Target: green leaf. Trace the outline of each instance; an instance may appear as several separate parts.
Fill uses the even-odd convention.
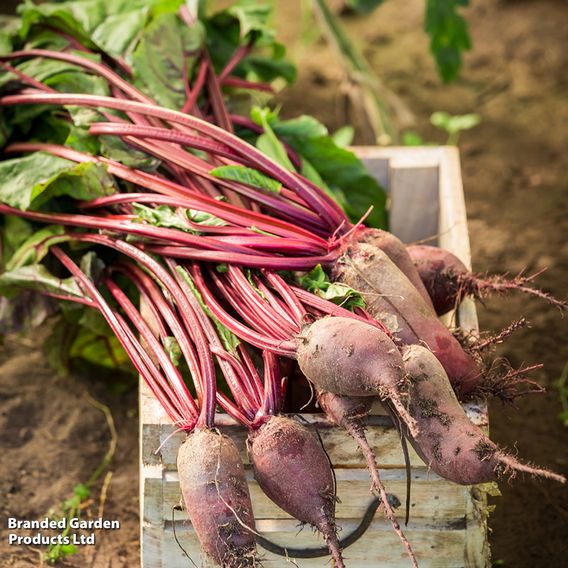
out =
[[[245,59],[241,66],[245,72],[247,79],[260,82],[271,82],[278,78],[282,78],[288,83],[293,83],[297,76],[297,70],[295,65],[286,60],[282,57],[254,55],[251,55]]]
[[[74,340],[69,350],[68,357],[70,361],[74,359],[98,367],[109,369],[121,370],[132,373],[132,365],[129,358],[117,338],[113,335],[103,335],[95,333],[85,327],[80,327]]]
[[[19,24],[19,18],[3,15],[0,18],[0,55],[8,54],[12,51],[16,35],[17,35]]]
[[[94,155],[99,154],[100,148],[100,144],[98,138],[89,134],[87,128],[72,126],[69,131],[64,145],[78,151]]]
[[[430,122],[437,127],[445,130],[449,133],[454,133],[473,128],[481,122],[481,118],[478,114],[452,115],[442,111],[439,111],[432,114],[430,118]]]
[[[184,80],[189,75],[196,61],[196,57],[187,55],[198,51],[204,44],[204,30],[202,25],[197,23],[190,28],[185,24],[174,14],[162,14],[153,21],[146,27],[134,52],[132,60],[133,70],[137,81],[145,92],[154,98],[161,105],[178,110],[182,107],[186,99]]]
[[[30,222],[16,216],[6,215],[1,217],[3,222],[1,229],[0,235],[0,249],[1,253],[0,266],[4,268],[15,252],[34,232]]]
[[[278,136],[283,138],[302,139],[307,139],[323,137],[329,135],[328,130],[323,124],[313,117],[306,115],[302,115],[298,117],[284,121],[278,120],[278,115],[274,112],[265,112],[266,119],[273,124]],[[258,106],[256,114],[254,108],[251,114],[251,118],[259,125],[263,114],[258,113]]]
[[[240,33],[241,37],[245,38],[253,33],[270,37],[272,37],[274,33],[272,29],[268,27],[267,22],[268,17],[271,11],[271,7],[266,4],[261,4],[254,0],[240,0],[227,9],[226,12],[234,17],[238,20],[240,27]]]
[[[151,172],[155,171],[159,166],[161,162],[160,160],[128,145],[120,138],[116,136],[111,136],[104,135],[96,137],[100,145],[100,154],[103,156],[119,162],[131,168],[140,169],[144,171]]]
[[[36,264],[15,269],[11,271],[4,272],[0,277],[0,295],[12,298],[23,290],[44,291],[74,297],[84,297],[84,295],[73,277],[62,279],[52,275],[44,265]]]
[[[233,4],[228,8],[202,20],[206,30],[207,48],[216,70],[223,69],[235,51],[241,45],[252,44],[253,48],[252,52],[247,56],[233,69],[232,74],[241,77],[262,82],[271,82],[276,79],[281,78],[290,84],[296,77],[296,67],[285,59],[286,50],[285,46],[275,41],[274,29],[269,23],[271,8],[268,4],[262,4],[254,0],[244,0]]]
[[[202,211],[189,209],[187,212],[189,219],[195,223],[205,226],[225,226],[227,223],[223,220],[211,214]]]
[[[128,59],[124,55],[128,48],[144,27],[149,11],[149,5],[126,12],[122,11],[108,17],[95,29],[91,35],[92,41],[103,50],[107,53],[115,57],[122,57]]]
[[[316,292],[320,295],[331,302],[341,305],[347,309],[351,309],[354,307],[358,307],[365,308],[365,302],[362,296],[353,289],[346,285],[341,283],[333,283],[323,292]]]
[[[183,278],[200,304],[202,308],[207,315],[213,322],[217,330],[219,337],[225,348],[228,352],[237,355],[237,348],[240,343],[240,341],[235,334],[234,334],[215,317],[204,301],[202,296],[196,286],[188,272],[183,267],[179,266],[175,269]]]
[[[169,336],[164,338],[164,348],[170,359],[175,366],[178,367],[182,356],[182,352],[179,344],[175,337]]]
[[[471,49],[471,42],[465,20],[458,12],[459,7],[469,5],[469,0],[427,0],[425,23],[425,28],[430,38],[430,51],[435,57],[439,73],[444,82],[450,82],[458,76],[462,62],[462,52]]]
[[[14,270],[21,267],[40,263],[49,252],[50,246],[64,242],[69,241],[70,237],[66,235],[63,227],[53,225],[45,227],[30,234],[14,253],[6,265],[6,270]]]
[[[133,208],[138,217],[137,221],[144,221],[151,225],[181,230],[185,232],[195,233],[190,228],[177,213],[175,208],[163,205],[154,207],[149,207],[145,205],[137,203],[133,203]]]
[[[114,193],[116,188],[113,179],[102,165],[91,163],[83,163],[77,164],[68,160],[54,156],[45,152],[36,152],[23,157],[0,162],[0,200],[9,205],[23,210],[36,209],[53,197],[66,195],[78,200],[88,200]]]
[[[96,47],[90,39],[90,33],[104,20],[106,13],[103,0],[78,0],[69,2],[59,3],[54,2],[50,3],[35,4],[28,2],[20,5],[18,10],[21,16],[20,37],[26,38],[34,25],[41,24],[52,27],[65,32],[80,40],[87,47]]]
[[[308,291],[313,293],[317,290],[325,289],[329,286],[330,281],[321,264],[319,264],[308,273],[304,275],[299,278],[299,284]]]
[[[317,265],[313,270],[305,274],[299,278],[299,284],[308,291],[345,308],[351,310],[356,307],[365,308],[365,303],[363,297],[353,289],[345,284],[339,283],[331,282],[321,265]]]
[[[183,0],[107,0],[78,0],[62,2],[48,2],[35,5],[29,2],[19,8],[22,17],[21,36],[26,39],[38,24],[60,30],[74,37],[89,48],[105,52],[112,56],[128,58],[129,49],[141,32],[148,19],[153,16],[177,11]]]
[[[286,121],[273,121],[271,125],[275,133],[291,146],[302,158],[306,159],[324,181],[332,197],[342,206],[352,222],[358,222],[372,205],[373,209],[365,222],[368,226],[381,228],[385,228],[387,224],[386,205],[386,194],[375,179],[368,173],[363,163],[349,150],[339,147],[329,135],[306,137],[306,126],[310,122],[305,120],[300,122]]]
[[[78,484],[73,488],[74,495],[78,496],[81,501],[84,501],[89,498],[90,494],[90,490],[86,485],[82,484]]]
[[[281,183],[269,177],[254,169],[238,165],[221,166],[213,169],[208,173],[219,178],[239,182],[254,187],[265,190],[269,192],[278,193],[281,188]]]
[[[337,130],[332,136],[333,141],[337,146],[341,148],[345,148],[351,144],[352,144],[354,136],[354,129],[351,125],[346,125]]]
[[[286,150],[281,141],[279,140],[271,126],[271,122],[275,120],[275,113],[267,109],[260,109],[256,106],[251,113],[252,119],[264,128],[264,133],[257,138],[256,145],[258,149],[284,167],[292,171],[295,171],[294,167],[289,158]]]
[[[414,132],[410,131],[405,131],[402,136],[402,141],[404,146],[417,146],[424,145],[424,141],[422,137],[418,134]]]

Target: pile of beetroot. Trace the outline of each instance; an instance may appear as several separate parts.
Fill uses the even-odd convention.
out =
[[[232,440],[215,429],[216,414],[224,411],[249,430],[247,447],[255,478],[266,495],[293,517],[319,530],[337,567],[344,566],[334,518],[335,500],[334,478],[325,450],[315,433],[285,412],[286,391],[307,378],[329,420],[351,432],[369,466],[372,490],[408,552],[410,563],[418,563],[392,509],[364,431],[365,417],[374,401],[381,401],[406,445],[407,439],[430,469],[447,480],[466,485],[493,481],[519,471],[564,482],[564,477],[523,463],[494,444],[467,416],[460,402],[498,393],[508,399],[530,382],[521,371],[506,369],[500,374],[480,356],[479,344],[445,328],[437,316],[457,307],[464,297],[518,289],[542,297],[563,310],[567,305],[530,286],[532,277],[482,279],[473,275],[450,253],[430,246],[406,246],[385,230],[365,226],[365,217],[378,225],[382,216],[371,210],[354,221],[351,194],[334,191],[300,150],[314,124],[306,121],[291,137],[290,126],[265,109],[253,108],[250,119],[238,105],[271,90],[270,81],[284,73],[274,39],[266,30],[266,12],[248,1],[209,19],[199,19],[173,2],[132,3],[130,12],[147,9],[125,45],[104,44],[104,32],[93,33],[71,2],[24,8],[18,32],[11,36],[12,50],[0,56],[5,161],[0,162],[0,194],[4,250],[0,290],[14,307],[23,296],[36,307],[47,297],[101,317],[177,427],[188,433],[177,459],[183,503],[204,550],[220,567],[259,566],[254,518],[242,460]],[[172,26],[187,40],[178,76],[149,78],[145,39],[158,42]],[[202,32],[217,41],[220,28],[236,41],[223,60],[216,59]],[[261,67],[257,53],[268,47],[273,51]],[[23,239],[10,234],[14,227],[26,227]],[[335,152],[354,157],[321,135]],[[258,79],[272,61],[271,75]],[[5,303],[2,315],[15,313]],[[178,80],[182,91],[170,88]]]

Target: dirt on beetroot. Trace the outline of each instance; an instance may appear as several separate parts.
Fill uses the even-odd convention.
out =
[[[478,0],[466,11],[474,46],[466,56],[462,78],[450,86],[440,84],[422,30],[424,0],[388,1],[369,17],[347,20],[347,27],[385,84],[399,95],[418,117],[414,129],[428,141],[442,143],[445,136],[429,124],[428,116],[439,109],[455,114],[477,112],[483,118],[480,126],[461,135],[460,147],[475,271],[516,273],[525,268],[531,272],[548,267],[540,279],[541,287],[565,299],[568,274],[568,176],[562,162],[568,142],[566,92],[568,6],[559,0]],[[139,562],[138,517],[138,440],[135,391],[118,397],[93,379],[58,379],[49,368],[34,339],[9,339],[0,350],[0,449],[0,507],[2,516],[40,517],[52,506],[69,497],[75,484],[84,480],[100,462],[109,439],[104,417],[82,395],[87,391],[111,407],[119,433],[119,447],[111,468],[113,475],[105,505],[105,517],[120,519],[121,530],[101,533],[98,547],[84,547],[80,555],[69,557],[61,566],[116,568],[135,566]],[[533,376],[548,388],[546,393],[517,401],[517,409],[504,408],[497,402],[490,407],[491,437],[497,444],[558,472],[568,474],[567,431],[558,418],[561,408],[554,385],[568,359],[568,319],[536,299],[516,296],[488,300],[479,310],[481,328],[498,331],[523,314],[532,325],[515,333],[497,352],[516,366],[541,362],[546,366]],[[491,500],[496,507],[490,518],[493,561],[516,568],[564,565],[568,551],[568,490],[551,482],[538,482],[519,478],[501,485],[502,497]],[[333,130],[345,123],[344,102],[345,83],[333,54],[319,40],[302,48],[299,37],[302,19],[299,2],[277,1],[277,21],[281,36],[300,66],[298,83],[282,97],[286,116],[305,112],[321,119]],[[37,550],[7,547],[2,537],[0,547],[1,566],[24,567],[40,565]]]

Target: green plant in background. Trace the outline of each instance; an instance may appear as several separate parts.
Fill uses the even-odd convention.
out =
[[[312,9],[317,22],[325,37],[336,53],[345,74],[345,89],[351,102],[351,106],[356,115],[356,121],[360,127],[362,137],[366,143],[384,145],[397,143],[399,139],[399,126],[411,124],[414,120],[413,115],[396,94],[385,87],[373,71],[364,56],[349,37],[340,21],[328,6],[325,0],[312,0]],[[369,11],[381,2],[360,2],[354,1],[349,3],[349,7],[359,11]]]
[[[463,130],[467,130],[476,127],[481,121],[481,117],[477,114],[472,113],[463,115],[450,115],[448,112],[438,111],[431,115],[430,120],[432,125],[448,133],[447,140],[443,143],[446,145],[458,145],[460,134]],[[420,135],[413,131],[405,131],[402,136],[403,145],[408,146],[434,145],[438,144],[433,142],[427,143]]]
[[[564,426],[568,426],[568,364],[567,362],[560,376],[555,382],[554,385],[558,390],[560,400],[562,408],[562,411],[559,415],[560,420],[563,422]]]
[[[425,29],[430,38],[430,51],[434,55],[439,73],[444,82],[450,82],[458,76],[462,65],[462,52],[471,49],[471,43],[465,19],[459,14],[458,9],[469,4],[469,0],[426,0]]]
[[[471,129],[478,125],[481,121],[480,115],[473,113],[462,115],[451,115],[447,112],[439,111],[432,114],[430,118],[431,125],[446,131],[449,134],[445,145],[457,145],[462,131]]]
[[[421,137],[413,133],[400,134],[399,129],[410,126],[414,121],[412,113],[398,97],[381,83],[363,55],[345,31],[339,19],[328,6],[325,0],[311,0],[313,12],[322,31],[338,56],[347,78],[347,93],[351,101],[353,109],[360,115],[361,135],[366,143],[385,145],[401,142],[406,145],[417,145],[422,143]],[[435,59],[438,72],[443,81],[447,83],[457,78],[462,65],[462,52],[471,49],[471,43],[465,19],[457,10],[468,5],[469,0],[426,0],[424,28],[430,38],[430,51]],[[449,131],[449,136],[447,144],[456,145],[460,130],[474,127],[477,123],[469,125],[474,115],[465,115],[461,117],[450,117],[446,120],[434,125]],[[344,0],[339,13],[368,14],[384,2],[382,0]]]

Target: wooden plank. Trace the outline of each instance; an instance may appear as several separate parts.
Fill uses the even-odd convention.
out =
[[[465,503],[469,489],[446,481],[433,474],[429,476],[425,469],[412,474],[411,503],[410,513],[412,519],[427,519],[436,524],[463,519],[465,515]],[[362,518],[372,499],[370,492],[370,480],[367,470],[346,470],[336,469],[338,503],[336,509],[336,515],[338,519]],[[172,517],[177,520],[184,521],[188,519],[184,511],[172,511],[180,502],[179,480],[176,472],[166,472],[163,481],[163,504],[161,522],[171,521]],[[263,493],[254,479],[251,471],[246,471],[256,519],[291,519],[290,515],[275,506]],[[401,470],[381,471],[381,476],[388,492],[396,497],[400,505],[399,515],[403,517],[406,498],[406,485],[405,472]]]
[[[142,460],[143,464],[154,464],[161,463],[166,470],[174,470],[176,466],[177,452],[186,435],[180,432],[172,435],[176,428],[172,425],[166,426],[158,426],[146,425],[144,429],[144,435],[148,437],[148,442],[143,449]],[[327,427],[318,429],[331,460],[336,467],[365,467],[365,463],[356,444],[345,430],[327,425]],[[400,437],[392,426],[370,425],[366,431],[369,442],[375,449],[382,467],[389,468],[404,468],[404,462],[400,444]],[[245,444],[247,433],[243,427],[220,427],[220,429],[234,440],[240,452],[245,464],[249,464]],[[422,460],[410,448],[410,462],[412,467],[424,467]],[[155,453],[161,444],[161,449]],[[155,439],[159,437],[159,442]]]
[[[346,564],[351,568],[383,567],[388,568],[408,568],[409,562],[405,552],[393,531],[387,523],[374,521],[363,537],[345,551]],[[407,531],[411,539],[421,568],[463,568],[464,564],[463,553],[465,545],[465,531],[432,528],[411,525]],[[300,531],[296,522],[258,521],[257,528],[262,535],[279,544],[298,547],[322,547],[322,538],[307,527]],[[174,527],[170,524],[164,530],[164,548],[167,552],[163,559],[163,566],[169,568],[185,568],[192,565],[174,540]],[[181,546],[191,554],[193,562],[203,568],[213,568],[214,565],[202,557],[197,540],[190,526],[176,523],[175,532]],[[265,568],[279,568],[288,565],[286,559],[268,552],[259,547],[259,555]],[[329,565],[329,557],[312,559],[291,559],[298,568],[324,568]],[[347,533],[355,527],[357,521],[345,521],[340,532]]]

